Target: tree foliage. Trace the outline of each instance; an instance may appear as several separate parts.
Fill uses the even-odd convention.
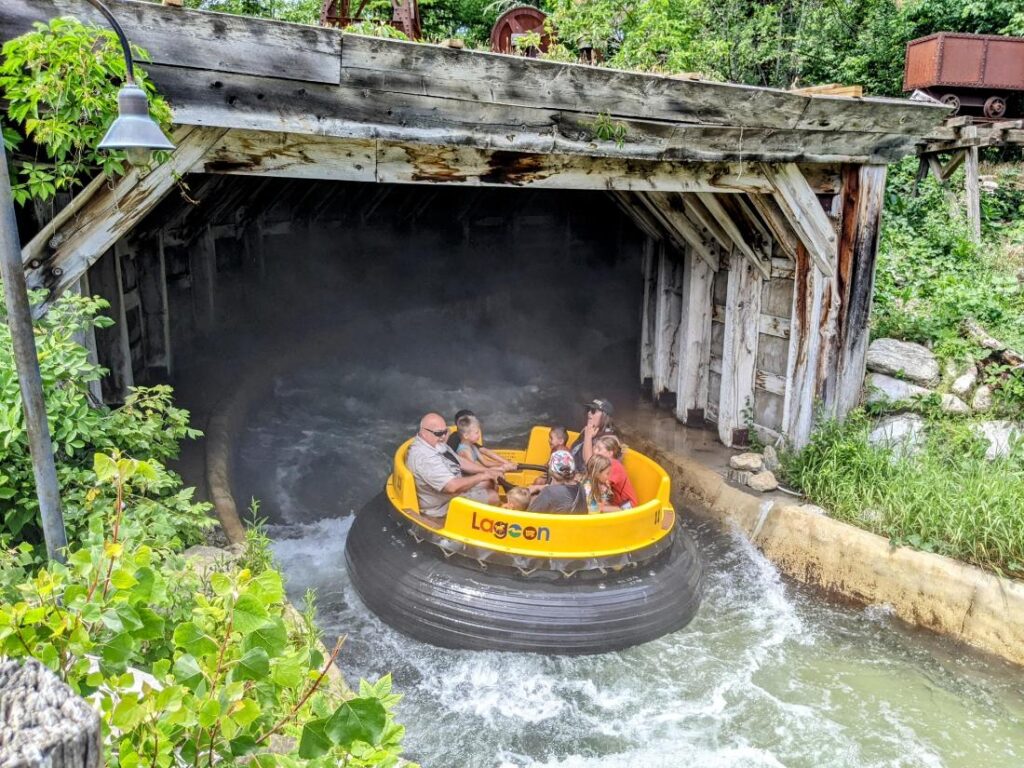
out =
[[[19,205],[32,198],[47,200],[58,191],[75,187],[97,171],[111,176],[125,172],[124,153],[96,149],[117,113],[117,92],[126,75],[122,50],[114,32],[83,24],[71,18],[55,18],[48,24],[37,23],[33,31],[4,43],[0,65],[0,91],[7,103],[3,137],[8,150],[17,152],[13,169],[12,192]],[[171,110],[142,71],[136,68],[136,83],[148,93],[151,115],[165,131],[170,127]],[[145,60],[145,50],[133,47],[134,57]]]

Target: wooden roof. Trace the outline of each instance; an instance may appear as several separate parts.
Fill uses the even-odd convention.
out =
[[[343,34],[336,30],[129,1],[112,0],[109,5],[132,41],[148,51],[152,61],[143,65],[173,106],[176,124],[485,150],[662,161],[715,162],[886,163],[913,152],[946,116],[948,108],[896,99],[833,97],[661,76]],[[29,31],[33,22],[67,14],[103,26],[100,16],[82,0],[4,0],[0,12],[0,41]],[[605,113],[628,131],[623,142],[600,140],[595,134],[595,117]]]

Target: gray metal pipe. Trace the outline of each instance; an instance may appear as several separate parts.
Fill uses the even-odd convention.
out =
[[[51,438],[48,425],[39,366],[33,331],[9,174],[4,145],[0,140],[0,275],[3,281],[6,310],[22,398],[27,433],[47,552],[50,560],[65,561],[63,552],[67,544]]]

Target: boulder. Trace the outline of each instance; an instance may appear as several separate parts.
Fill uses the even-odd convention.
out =
[[[934,391],[887,375],[876,373],[870,373],[865,380],[867,392],[866,403],[872,403],[887,402],[896,403],[912,399],[916,397],[925,397],[935,394]],[[941,407],[944,412],[954,414],[965,414],[970,412],[970,408],[960,398],[950,394],[942,394],[941,399]]]
[[[940,382],[940,368],[935,355],[925,347],[918,344],[891,339],[878,339],[870,344],[867,353],[867,368],[871,371],[884,374],[899,375],[904,379],[916,384],[927,387],[934,387]]]
[[[992,406],[992,389],[987,385],[982,385],[976,390],[970,407],[977,412],[983,412],[989,410]]]
[[[984,421],[972,425],[972,430],[981,438],[986,440],[989,444],[985,458],[991,461],[1009,455],[1012,446],[1018,441],[1024,438],[1024,426],[1005,420]]]
[[[779,484],[773,472],[765,470],[752,475],[747,481],[747,486],[759,492],[765,492],[777,489]]]
[[[761,455],[753,452],[749,452],[731,456],[729,463],[731,468],[743,471],[752,472],[759,472],[763,466],[763,460]]]
[[[764,468],[773,472],[779,468],[780,462],[775,448],[771,446],[766,446],[763,451],[763,460]]]
[[[925,436],[926,422],[922,417],[916,414],[896,414],[882,418],[868,436],[868,441],[871,445],[889,448],[897,455],[902,456],[912,455],[917,452],[923,442]]]
[[[955,395],[962,397],[969,393],[973,389],[977,382],[977,368],[973,365],[956,378],[951,385],[951,392]]]

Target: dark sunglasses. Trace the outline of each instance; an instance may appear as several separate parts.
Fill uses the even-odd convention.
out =
[[[438,438],[442,438],[448,435],[448,429],[436,430],[432,430],[425,428],[422,429]]]

